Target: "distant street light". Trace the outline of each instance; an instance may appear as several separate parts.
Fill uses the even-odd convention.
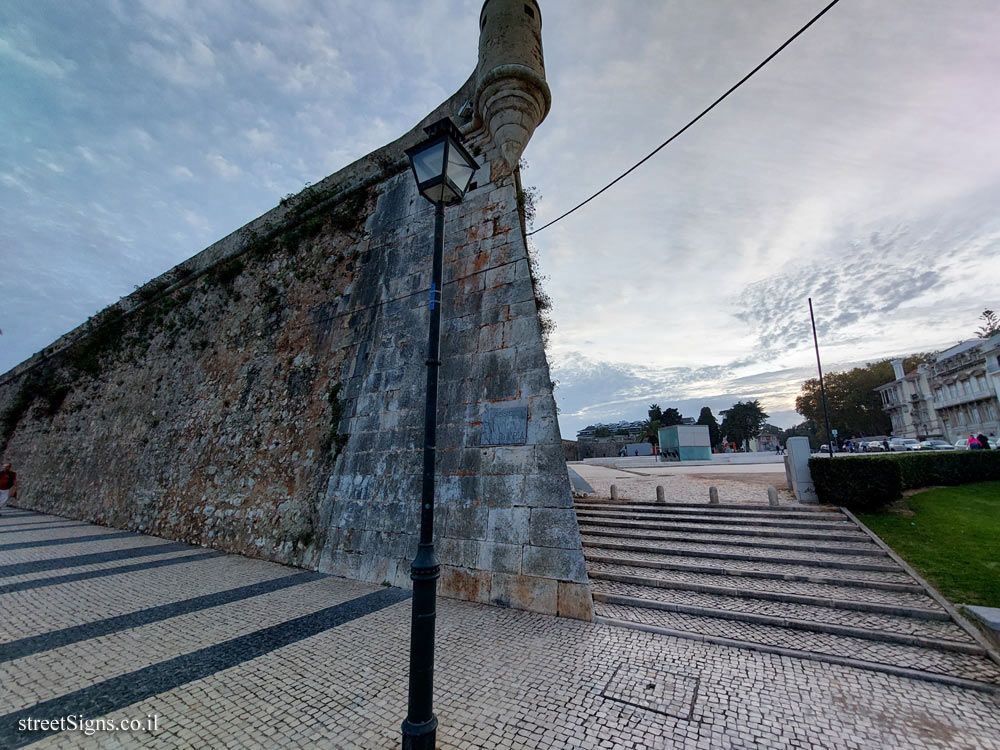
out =
[[[431,750],[435,749],[437,720],[433,713],[433,685],[436,608],[436,586],[440,569],[435,555],[433,541],[437,400],[440,359],[440,330],[444,219],[444,205],[461,202],[479,165],[461,143],[460,133],[450,119],[445,118],[425,128],[428,139],[407,150],[420,194],[435,205],[435,230],[429,307],[430,317],[426,364],[427,368],[420,536],[417,553],[411,567],[411,579],[413,583],[409,677],[408,714],[402,725],[402,747],[406,750]]]

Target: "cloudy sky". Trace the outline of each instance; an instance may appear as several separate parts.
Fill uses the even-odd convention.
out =
[[[1000,44],[995,0],[844,0],[706,118],[621,183],[580,211],[534,236],[557,324],[551,359],[565,437],[591,422],[643,418],[651,401],[695,417],[702,404],[724,409],[738,399],[760,398],[775,424],[792,425],[794,395],[815,367],[806,299],[814,298],[825,369],[945,346],[972,335],[983,307],[1000,307]],[[480,0],[93,0],[5,0],[0,9],[0,372],[7,370],[108,304],[272,207],[280,200],[402,134],[461,85],[475,66]],[[542,0],[544,45],[554,107],[528,147],[526,181],[541,192],[536,227],[564,212],[643,157],[757,64],[826,4],[815,0]]]

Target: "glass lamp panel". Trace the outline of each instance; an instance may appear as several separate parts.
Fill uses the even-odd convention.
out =
[[[442,174],[444,169],[445,143],[443,140],[419,152],[411,154],[411,159],[418,183],[422,183]]]
[[[470,165],[466,160],[460,149],[450,145],[448,153],[447,176],[458,188],[462,196],[465,193],[478,165]]]
[[[443,183],[438,183],[421,190],[422,195],[428,200],[433,203],[446,202],[451,192]]]

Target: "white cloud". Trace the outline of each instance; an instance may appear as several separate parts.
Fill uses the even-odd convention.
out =
[[[222,75],[215,67],[215,55],[205,41],[199,38],[189,38],[185,43],[172,40],[168,47],[158,47],[146,41],[133,43],[129,46],[132,61],[143,66],[172,84],[182,88],[202,88],[222,84]]]
[[[194,176],[193,172],[185,166],[178,165],[173,167],[169,171],[170,175],[175,178],[181,180],[191,180]]]
[[[5,57],[20,65],[43,75],[59,79],[63,78],[76,69],[76,65],[73,61],[62,58],[45,57],[38,54],[30,54],[21,50],[12,42],[8,39],[0,38],[0,57]]]
[[[242,169],[228,161],[221,154],[210,154],[205,158],[209,165],[216,174],[226,180],[234,179],[242,173]]]
[[[209,232],[212,228],[211,222],[205,217],[196,211],[184,208],[181,212],[182,218],[190,225],[200,233],[204,234]]]
[[[254,151],[263,153],[271,151],[275,148],[276,140],[275,134],[269,130],[262,130],[255,127],[243,132],[244,136],[249,142]]]

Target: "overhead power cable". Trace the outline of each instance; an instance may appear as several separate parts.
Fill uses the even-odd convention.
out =
[[[841,0],[833,0],[829,4],[765,59],[699,114],[646,156],[604,187],[568,211],[537,229],[527,233],[527,236],[534,235],[573,213],[606,191],[640,166],[686,131],[754,75]]]

